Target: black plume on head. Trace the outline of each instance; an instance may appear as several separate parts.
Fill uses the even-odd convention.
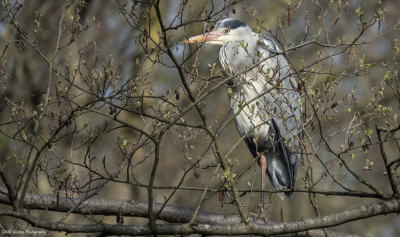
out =
[[[223,19],[219,21],[218,21],[215,27],[217,29],[222,28],[235,29],[241,27],[246,27],[246,24],[238,20],[233,19],[229,18],[225,18],[227,19]]]

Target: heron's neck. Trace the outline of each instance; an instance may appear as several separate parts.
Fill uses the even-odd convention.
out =
[[[255,33],[251,31],[249,33],[241,35],[241,39],[237,41],[241,44],[241,45],[248,53],[251,57],[253,57],[256,50],[257,44],[257,42],[259,38],[258,34]]]

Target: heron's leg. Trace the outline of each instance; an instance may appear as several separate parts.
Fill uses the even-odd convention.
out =
[[[260,157],[261,173],[261,190],[263,190],[265,186],[266,176],[267,163],[267,159],[265,155],[261,155]],[[261,192],[260,203],[261,201],[260,212],[262,215],[264,212],[264,192]]]

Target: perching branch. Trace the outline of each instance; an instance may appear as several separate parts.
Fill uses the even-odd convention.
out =
[[[206,212],[199,212],[196,220],[196,224],[191,226],[186,224],[190,221],[193,210],[188,208],[167,205],[162,212],[157,218],[165,221],[180,224],[157,224],[156,229],[158,234],[185,234],[198,233],[202,234],[237,235],[249,234],[262,235],[276,235],[299,232],[316,229],[333,227],[344,223],[376,216],[400,212],[400,200],[391,200],[358,207],[339,212],[326,216],[311,218],[307,218],[297,221],[282,223],[274,223],[269,221],[268,224],[253,223],[252,225],[248,225],[240,224],[241,218],[237,215],[225,215]],[[73,233],[78,233],[101,232],[118,235],[128,234],[141,235],[148,235],[153,233],[149,226],[125,226],[100,223],[84,225],[75,224],[55,223],[44,221],[23,212],[1,210],[0,215],[5,216],[12,216],[23,220],[37,227],[55,231],[63,231]],[[82,208],[75,208],[73,213],[82,214],[103,215],[117,215],[122,207],[122,216],[134,216],[147,218],[148,212],[148,203],[131,201],[99,199],[92,199],[84,202]],[[72,208],[79,200],[60,198],[58,206],[54,196],[50,195],[44,195],[42,196],[28,196],[25,201],[25,208],[29,209],[57,211],[66,211]],[[9,204],[6,196],[0,194],[0,203]],[[153,204],[155,213],[163,204]]]

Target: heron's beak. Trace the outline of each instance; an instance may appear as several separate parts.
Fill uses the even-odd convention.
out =
[[[222,35],[220,31],[213,31],[204,34],[192,37],[187,40],[185,40],[185,43],[198,43],[213,42],[218,41],[218,38]]]

